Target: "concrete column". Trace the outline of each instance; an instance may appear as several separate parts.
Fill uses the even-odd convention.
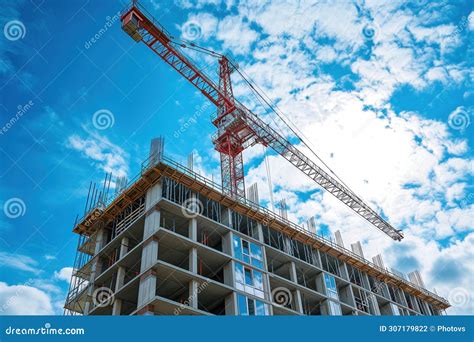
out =
[[[155,207],[148,211],[145,218],[144,233],[143,239],[145,240],[151,236],[159,229],[160,225],[160,212],[159,208],[155,206]]]
[[[261,245],[262,249],[263,265],[263,269],[266,271],[268,271],[268,266],[266,254],[266,249],[264,244]]]
[[[189,250],[189,271],[197,274],[198,272],[198,266],[197,268],[198,263],[197,252],[197,248],[194,248],[194,247]]]
[[[297,276],[296,266],[294,262],[292,260],[290,263],[290,271],[289,269],[290,274],[290,278],[292,282],[298,283]]]
[[[257,228],[258,240],[263,244],[264,242],[263,231],[261,223],[257,223]]]
[[[125,237],[123,237],[121,241],[120,252],[120,258],[122,258],[127,254],[129,246],[129,238]]]
[[[298,290],[293,291],[292,295],[293,295],[292,301],[293,299],[295,311],[299,312],[299,313],[303,314],[303,308],[301,294],[300,290],[296,289]]]
[[[235,285],[233,267],[234,269],[234,261],[232,261],[230,262],[224,266],[224,283],[229,286],[234,287]]]
[[[315,279],[316,291],[322,294],[326,294],[325,290],[326,290],[324,282],[324,273],[322,272],[317,275]]]
[[[238,315],[237,300],[237,296],[236,292],[233,292],[225,298],[225,315],[228,316],[233,316]]]
[[[97,255],[102,248],[103,247],[104,239],[104,229],[102,228],[100,228],[96,233],[95,251],[94,254]]]
[[[147,190],[145,201],[145,212],[146,212],[156,205],[161,199],[162,197],[162,190],[161,181],[160,181]]]
[[[229,232],[224,236],[222,238],[222,252],[228,255],[234,256],[233,249],[233,245],[232,234],[233,233]]]
[[[112,315],[119,315],[121,314],[122,300],[120,299],[115,299],[113,304],[112,311]]]
[[[150,302],[155,296],[156,292],[157,278],[155,272],[148,272],[142,276],[140,280],[137,306],[140,307]]]
[[[375,295],[371,293],[370,292],[367,296],[369,307],[369,312],[372,311],[371,314],[374,315],[381,315],[381,312]]]
[[[114,293],[115,292],[117,292],[124,284],[125,272],[125,268],[121,266],[118,267],[117,276],[116,280],[117,278],[115,289]]]
[[[188,233],[188,237],[193,241],[198,241],[197,232],[197,220],[196,218],[192,218],[189,220]]]
[[[155,264],[158,259],[158,242],[155,238],[150,238],[149,240],[145,242],[143,248],[142,252],[141,267],[141,272],[145,271],[146,270]]]
[[[189,306],[195,309],[198,309],[198,293],[199,283],[195,280],[191,280],[189,283]]]

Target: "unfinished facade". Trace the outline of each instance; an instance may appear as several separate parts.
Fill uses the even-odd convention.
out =
[[[94,207],[74,226],[74,232],[80,235],[73,276],[65,305],[65,314],[102,315],[400,315],[440,315],[450,305],[445,299],[406,279],[393,273],[332,241],[327,240],[248,200],[227,196],[220,186],[168,158],[161,156],[146,162],[139,177],[108,203]]]

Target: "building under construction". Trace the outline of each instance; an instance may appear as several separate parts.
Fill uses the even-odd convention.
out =
[[[351,250],[345,249],[339,236],[334,242],[317,235],[314,227],[303,228],[248,199],[231,197],[223,193],[221,186],[166,157],[161,152],[153,156],[143,165],[141,175],[105,205],[99,201],[75,227],[74,232],[80,235],[72,282],[65,306],[67,314],[104,315],[171,315],[175,314],[192,315],[440,315],[449,305],[446,300],[425,289],[417,272],[412,273],[409,280],[384,268],[379,255],[371,262],[365,259],[358,244],[353,245]]]
[[[234,98],[230,74],[240,70],[230,58],[174,38],[141,6],[134,2],[124,12],[121,18],[123,30],[137,42],[142,42],[201,92],[217,109],[211,120],[218,130],[212,140],[221,157],[221,184],[217,184],[193,171],[192,163],[183,166],[165,156],[163,139],[153,140],[149,158],[142,165],[140,174],[130,182],[119,178],[115,183],[115,196],[108,196],[112,176],[107,176],[102,187],[91,185],[83,217],[77,220],[73,231],[80,235],[71,283],[65,306],[65,314],[102,315],[401,315],[439,315],[450,305],[445,299],[425,289],[420,273],[415,271],[407,276],[386,268],[379,254],[372,262],[365,259],[360,243],[351,244],[351,250],[345,248],[340,233],[335,231],[335,239],[327,239],[318,235],[314,218],[304,227],[288,221],[284,202],[278,214],[260,205],[256,186],[245,189],[242,150],[257,143],[276,152],[302,172],[300,177],[308,177],[378,229],[397,242],[403,239],[403,234],[372,209],[336,176],[317,165],[287,138]],[[210,54],[218,59],[219,69],[217,82],[207,75],[182,52],[185,47]],[[311,150],[298,133],[289,126],[293,137]]]

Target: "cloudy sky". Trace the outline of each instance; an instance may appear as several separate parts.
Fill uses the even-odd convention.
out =
[[[175,1],[141,1],[146,7],[175,36],[229,55],[281,110],[286,121],[301,132],[307,142],[343,181],[405,234],[404,242],[395,242],[376,230],[274,153],[267,151],[275,201],[286,199],[290,219],[301,224],[314,215],[321,235],[329,236],[340,229],[346,246],[361,240],[366,258],[382,253],[385,265],[404,273],[419,270],[427,287],[452,301],[451,314],[474,313],[474,235],[473,90],[472,46],[468,45],[474,35],[474,17],[470,1],[286,1]],[[0,21],[3,30],[0,39],[0,203],[0,314],[61,314],[78,240],[71,231],[76,215],[82,215],[90,181],[101,182],[106,172],[133,178],[147,154],[151,137],[165,136],[165,153],[182,162],[193,152],[198,170],[219,180],[219,160],[210,140],[214,130],[209,118],[215,109],[192,87],[142,44],[136,44],[121,30],[118,15],[127,2],[51,1],[4,1]],[[263,148],[257,145],[244,153],[247,186],[257,181],[262,205],[271,206]],[[233,80],[236,96],[285,135],[282,121],[268,113],[236,73]],[[190,56],[214,78],[216,74],[216,60],[190,51]]]

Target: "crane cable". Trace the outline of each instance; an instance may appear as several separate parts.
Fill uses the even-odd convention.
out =
[[[300,135],[304,136],[306,140],[307,138],[291,121],[288,117],[284,115],[277,105],[273,106],[269,98],[259,86],[254,82],[251,79],[244,71],[237,69],[237,72],[240,74],[242,78],[255,93],[259,97],[263,100],[268,107],[286,124],[291,131],[310,151],[337,179],[337,180],[347,188],[347,190],[351,192],[353,196],[362,201],[354,192],[321,158],[306,142]],[[297,128],[294,129],[289,123],[290,123]],[[287,123],[283,117],[284,116],[288,122]],[[277,111],[274,107],[278,108],[278,111]],[[294,130],[298,130],[299,134]],[[265,97],[261,94],[262,92],[265,96]],[[280,110],[280,115],[278,112]]]
[[[355,194],[355,192],[342,180],[314,150],[305,140],[309,140],[285,114],[281,110],[277,104],[273,105],[270,98],[266,94],[244,71],[239,68],[236,62],[232,59],[214,51],[197,45],[191,42],[173,37],[171,35],[171,42],[178,45],[183,48],[187,48],[199,52],[205,53],[214,57],[226,57],[234,68],[250,88],[259,98],[265,102],[265,103],[291,131],[309,150],[334,176],[352,195],[362,202],[363,202],[361,198]],[[271,120],[278,126],[273,119]],[[301,136],[305,138],[304,140]]]

